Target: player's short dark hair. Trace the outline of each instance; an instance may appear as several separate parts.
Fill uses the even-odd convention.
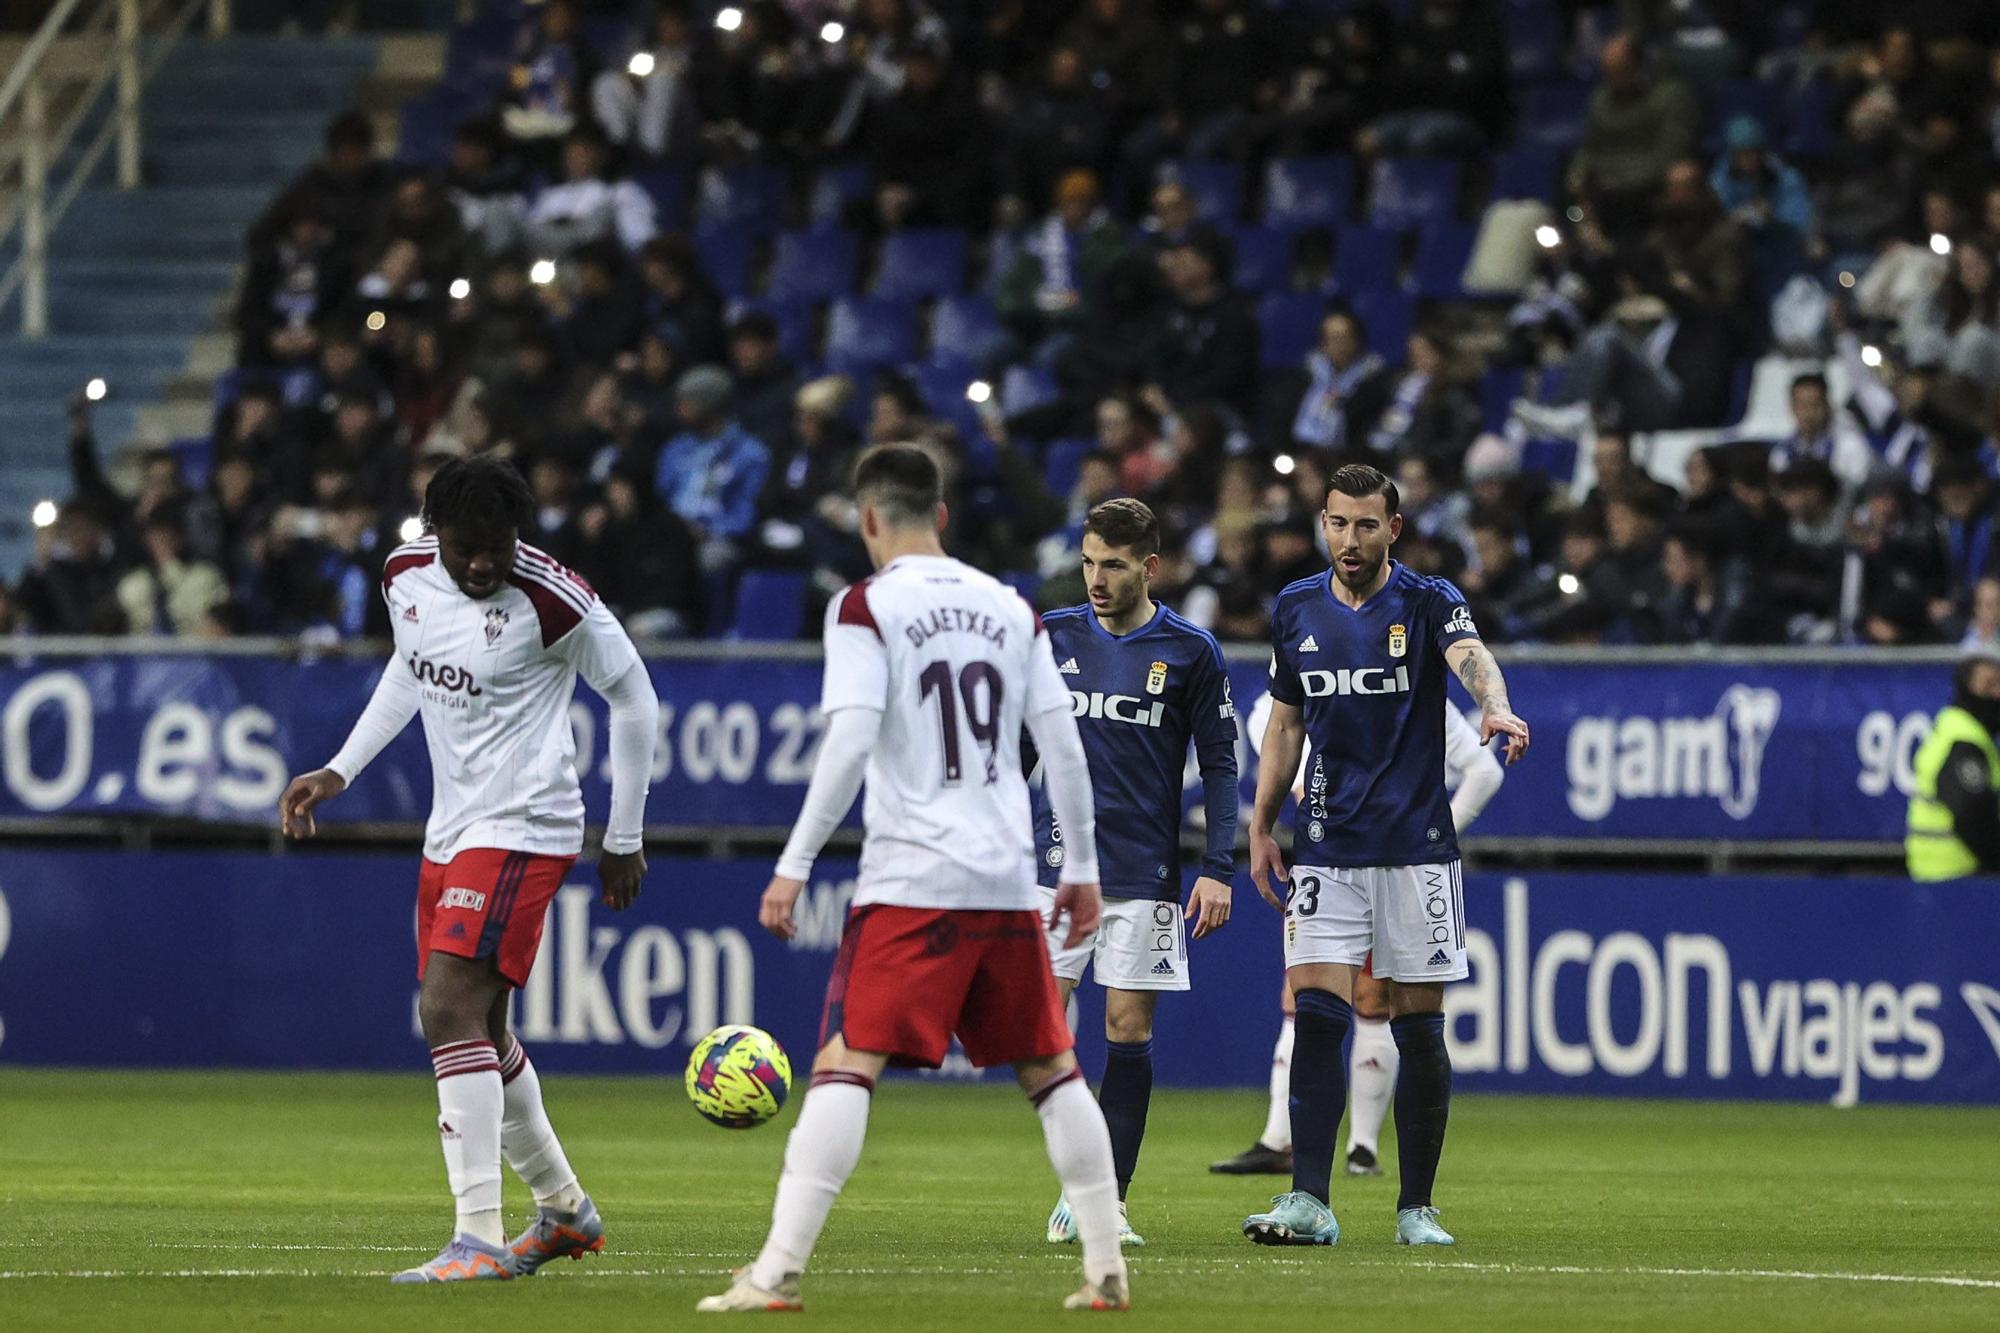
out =
[[[1329,494],[1338,493],[1354,498],[1383,497],[1387,514],[1392,517],[1398,513],[1400,500],[1399,492],[1394,482],[1377,468],[1366,464],[1350,463],[1335,469],[1328,481]]]
[[[1799,374],[1792,379],[1789,391],[1794,393],[1802,387],[1816,387],[1824,397],[1830,390],[1826,377],[1822,372],[1810,371]]]
[[[1085,534],[1095,535],[1108,546],[1130,550],[1141,562],[1160,550],[1160,524],[1152,509],[1140,500],[1129,498],[1115,498],[1097,505],[1088,513],[1084,527]]]
[[[942,497],[942,480],[937,464],[927,452],[913,445],[887,444],[868,450],[856,463],[853,478],[853,490],[857,500],[876,509],[891,525],[904,526],[930,522]]]
[[[510,461],[488,455],[454,458],[444,463],[426,485],[422,521],[432,532],[446,527],[483,536],[497,536],[526,527],[533,513],[533,497],[526,480]]]

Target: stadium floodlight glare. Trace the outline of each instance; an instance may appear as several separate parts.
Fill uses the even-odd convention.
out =
[[[556,272],[555,262],[551,259],[544,258],[536,260],[530,268],[529,275],[530,281],[536,285],[547,285],[554,280]]]
[[[448,290],[451,298],[455,300],[465,300],[471,295],[471,285],[468,279],[462,277],[453,280]]]
[[[719,29],[726,32],[733,32],[739,29],[743,21],[743,11],[732,6],[724,8],[718,12],[715,18],[715,26]]]
[[[1864,365],[1870,368],[1879,367],[1883,359],[1881,350],[1873,345],[1866,345],[1861,348],[1860,358]]]
[[[42,499],[33,506],[31,513],[31,520],[36,529],[47,528],[53,525],[57,516],[57,505],[52,499]]]
[[[421,519],[415,515],[404,519],[399,528],[399,534],[402,541],[406,543],[417,540],[423,533],[423,524]]]
[[[1581,587],[1580,581],[1575,574],[1566,572],[1560,575],[1558,581],[1559,590],[1563,595],[1570,596],[1577,594]]]
[[[823,42],[830,44],[837,44],[844,39],[845,33],[844,26],[839,22],[830,20],[823,25],[819,34]]]
[[[84,391],[86,399],[93,402],[101,401],[108,395],[108,382],[102,377],[93,377],[87,383]]]
[[[1296,462],[1293,456],[1287,453],[1280,453],[1273,459],[1273,466],[1276,472],[1283,476],[1289,476],[1295,471]]]
[[[1949,256],[1952,246],[1950,238],[1944,234],[1933,232],[1930,237],[1929,244],[1933,253],[1939,256]]]
[[[993,392],[992,384],[983,380],[975,380],[969,384],[965,392],[967,400],[975,404],[983,404],[992,400]]]
[[[386,316],[383,311],[377,310],[369,313],[365,321],[365,326],[369,332],[379,332],[386,327]]]
[[[1542,224],[1536,228],[1534,235],[1538,244],[1545,249],[1553,249],[1559,244],[1560,234],[1554,226],[1549,224]]]
[[[649,51],[638,51],[631,56],[627,65],[627,72],[632,76],[638,78],[648,78],[654,71],[656,66],[655,57]]]

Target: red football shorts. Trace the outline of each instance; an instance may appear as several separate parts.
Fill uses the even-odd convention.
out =
[[[1034,910],[950,910],[867,904],[851,911],[830,979],[820,1038],[821,1047],[839,1034],[850,1050],[888,1055],[897,1066],[938,1067],[943,1061],[956,1034],[972,1063],[981,1068],[1055,1056],[1074,1047],[1052,973],[1042,920]]]
[[[542,938],[547,908],[577,858],[493,849],[467,849],[443,864],[424,859],[420,873],[417,907],[418,976],[421,981],[429,954],[435,951],[472,959],[493,958],[502,977],[517,988],[526,984]]]

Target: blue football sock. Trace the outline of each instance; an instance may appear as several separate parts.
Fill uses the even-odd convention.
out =
[[[1291,1066],[1291,1103],[1294,1168],[1293,1187],[1327,1204],[1339,1125],[1347,1100],[1347,1072],[1343,1045],[1353,1018],[1350,1003],[1329,991],[1308,988],[1296,994],[1295,1041]]]
[[[1123,1200],[1135,1171],[1145,1128],[1153,1082],[1152,1043],[1150,1039],[1136,1043],[1108,1041],[1105,1071],[1099,1091],[1099,1101],[1111,1141],[1119,1198]]]
[[[1451,1087],[1451,1066],[1446,1042],[1444,1014],[1435,1012],[1394,1017],[1390,1026],[1402,1060],[1395,1094],[1394,1114],[1398,1137],[1401,1190],[1398,1210],[1429,1205],[1447,1127]]]

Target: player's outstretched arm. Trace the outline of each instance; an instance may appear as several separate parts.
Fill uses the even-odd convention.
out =
[[[1507,762],[1511,764],[1526,756],[1530,743],[1530,732],[1527,724],[1513,712],[1502,673],[1490,650],[1477,638],[1464,638],[1451,644],[1443,650],[1447,663],[1464,685],[1482,711],[1481,742],[1488,742],[1496,736],[1504,736]]]
[[[279,802],[282,831],[289,837],[309,838],[317,834],[312,809],[345,790],[357,775],[399,734],[418,710],[421,690],[407,666],[397,657],[391,656],[368,702],[339,752],[324,767],[291,779]]]
[[[790,939],[796,932],[792,911],[823,845],[852,806],[862,786],[868,757],[878,739],[883,713],[874,707],[840,707],[830,714],[802,809],[760,904],[759,923],[779,938]]]
[[[1273,832],[1293,777],[1299,768],[1306,738],[1301,707],[1272,698],[1270,716],[1260,748],[1257,789],[1248,835],[1251,858],[1251,877],[1261,896],[1276,909],[1283,910],[1283,900],[1271,884],[1288,882],[1289,874]]]

